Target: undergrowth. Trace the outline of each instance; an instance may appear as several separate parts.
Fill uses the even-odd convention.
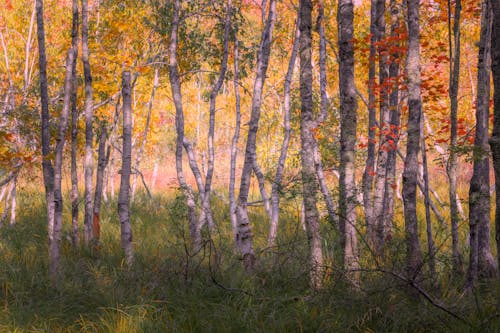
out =
[[[155,196],[154,202],[139,194],[132,208],[135,263],[130,269],[125,267],[120,247],[119,226],[114,200],[103,205],[101,246],[93,252],[70,244],[69,225],[65,225],[62,252],[63,273],[60,283],[53,288],[47,277],[48,265],[47,233],[43,195],[24,191],[20,195],[18,223],[12,227],[3,227],[0,232],[0,331],[7,332],[332,332],[500,332],[499,308],[500,282],[486,281],[469,294],[462,294],[463,280],[451,277],[446,249],[440,253],[438,268],[440,272],[439,289],[433,289],[430,283],[422,282],[423,294],[398,277],[404,258],[403,233],[396,232],[391,243],[391,265],[377,271],[366,247],[361,251],[362,266],[367,268],[361,273],[361,286],[357,289],[348,284],[336,264],[339,260],[338,238],[334,227],[326,222],[322,224],[327,270],[324,289],[312,292],[308,285],[307,246],[296,203],[289,202],[280,224],[279,246],[266,249],[267,220],[261,208],[254,208],[251,216],[258,260],[256,270],[250,275],[246,274],[238,257],[233,254],[232,235],[226,203],[214,198],[214,218],[219,226],[209,235],[205,230],[205,244],[199,252],[193,253],[189,245],[183,200],[174,196]],[[446,231],[438,231],[437,243],[446,243]],[[69,207],[65,208],[65,222],[70,223]]]

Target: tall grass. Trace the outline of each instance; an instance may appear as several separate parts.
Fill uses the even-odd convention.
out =
[[[96,252],[73,247],[69,240],[70,225],[65,225],[62,252],[63,279],[55,289],[48,280],[47,233],[43,194],[23,190],[20,194],[19,221],[14,227],[0,229],[0,332],[314,332],[374,331],[381,332],[471,332],[500,331],[499,310],[500,283],[492,280],[478,287],[473,295],[461,295],[459,282],[452,281],[448,275],[447,250],[442,251],[440,266],[440,291],[427,290],[434,300],[463,320],[459,320],[439,309],[423,297],[416,296],[408,285],[388,274],[372,271],[363,272],[361,290],[354,290],[345,282],[341,271],[336,268],[339,254],[337,233],[326,221],[323,225],[324,244],[328,275],[324,289],[313,293],[308,286],[306,237],[300,226],[300,214],[293,200],[283,203],[287,207],[280,224],[279,247],[265,249],[268,222],[261,208],[252,210],[258,265],[253,275],[247,276],[238,257],[233,252],[227,204],[214,197],[214,216],[219,227],[210,235],[205,233],[205,246],[194,254],[189,245],[185,206],[182,199],[173,195],[156,195],[154,202],[139,194],[132,208],[132,220],[136,261],[131,269],[125,267],[120,246],[119,227],[115,202],[107,202],[103,208],[101,246]],[[401,267],[404,256],[403,235],[397,231],[391,245],[392,270]],[[363,267],[374,267],[368,251],[362,248]],[[447,232],[436,230],[437,240],[444,242]],[[65,221],[70,222],[69,207],[65,207]],[[402,220],[395,224],[402,228]]]

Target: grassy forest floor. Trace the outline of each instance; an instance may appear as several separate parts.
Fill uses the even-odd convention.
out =
[[[462,295],[463,280],[453,278],[449,273],[449,259],[441,252],[437,262],[440,272],[439,289],[433,289],[426,280],[422,285],[434,304],[394,275],[376,271],[366,249],[362,249],[361,256],[367,271],[362,273],[361,290],[355,290],[346,283],[341,272],[335,269],[339,253],[335,229],[325,222],[322,229],[328,276],[323,291],[312,292],[308,286],[306,239],[296,210],[291,202],[280,226],[279,248],[265,249],[268,221],[257,208],[251,216],[258,258],[257,268],[252,276],[246,275],[238,258],[232,254],[231,232],[227,205],[214,199],[214,216],[220,225],[199,253],[190,253],[184,206],[181,198],[156,196],[154,202],[139,194],[132,208],[132,218],[136,263],[131,269],[125,269],[120,246],[119,224],[114,200],[104,204],[101,232],[101,245],[98,251],[90,252],[81,248],[74,248],[69,240],[69,225],[65,225],[62,253],[63,277],[57,289],[52,288],[48,280],[47,237],[43,194],[20,191],[17,225],[0,229],[0,332],[327,332],[500,332],[500,282],[487,280],[471,294]],[[386,269],[398,274],[404,258],[401,235],[396,231],[391,248],[392,266]],[[70,221],[69,207],[65,207],[65,221]],[[437,244],[444,241],[438,237]]]

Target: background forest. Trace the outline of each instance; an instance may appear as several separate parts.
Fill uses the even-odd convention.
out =
[[[0,332],[247,332],[261,331],[500,332],[500,196],[496,196],[495,179],[500,181],[500,0],[139,0],[0,0]]]

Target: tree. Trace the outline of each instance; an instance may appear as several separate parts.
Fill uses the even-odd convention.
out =
[[[408,40],[407,72],[408,88],[408,126],[407,150],[404,164],[403,181],[403,192],[405,227],[407,272],[409,278],[414,279],[418,273],[422,265],[422,257],[418,232],[418,220],[416,208],[416,198],[418,175],[418,158],[420,135],[420,123],[422,103],[421,97],[420,48],[420,28],[419,13],[420,9],[419,0],[407,0]]]
[[[54,170],[54,221],[52,233],[52,238],[49,244],[50,259],[49,266],[49,274],[52,280],[56,281],[60,273],[60,251],[62,235],[63,209],[62,180],[62,176],[63,156],[71,104],[72,79],[73,67],[73,62],[75,61],[74,48],[69,48],[66,64],[66,71],[64,83],[64,93],[63,106],[60,117],[55,153]]]
[[[273,31],[276,18],[276,0],[270,0],[268,17],[262,34],[257,56],[256,71],[251,106],[251,116],[248,124],[249,128],[247,138],[244,162],[242,173],[236,211],[237,219],[237,247],[243,258],[244,265],[247,270],[252,270],[255,262],[255,258],[252,239],[253,238],[247,209],[248,196],[250,185],[251,175],[255,165],[256,157],[256,141],[259,124],[263,88],[269,63]]]
[[[270,224],[270,229],[268,239],[268,246],[274,246],[276,241],[279,219],[279,206],[282,181],[290,142],[291,132],[291,98],[290,94],[293,74],[299,49],[300,27],[300,15],[298,15],[295,30],[294,38],[284,84],[283,103],[283,112],[284,134],[274,180],[272,184],[271,195],[272,214]]]
[[[339,221],[341,233],[341,240],[343,252],[343,265],[346,270],[356,270],[359,266],[358,257],[356,221],[357,216],[356,211],[357,202],[356,195],[354,155],[356,138],[357,116],[357,99],[356,90],[354,82],[354,55],[353,40],[354,32],[353,21],[354,17],[353,4],[353,0],[339,0],[338,4],[339,46],[339,77],[340,99],[340,110],[341,118],[340,122],[341,132],[340,168]]]
[[[74,245],[78,245],[79,241],[79,217],[78,219],[79,211],[78,203],[79,199],[78,186],[77,161],[77,149],[78,121],[77,98],[76,61],[73,62],[72,85],[71,112],[71,190],[70,195],[72,211],[72,240]],[[72,30],[71,34],[72,38],[72,47],[74,51],[75,59],[78,57],[78,41],[79,19],[79,13],[78,0],[72,0]]]
[[[47,211],[49,246],[49,258],[51,258],[51,244],[56,242],[54,234],[54,210],[55,206],[54,195],[54,171],[50,157],[50,123],[47,74],[47,64],[45,42],[44,17],[43,0],[36,0],[37,35],[38,43],[39,65],[40,104],[41,108],[41,120],[42,162],[43,174]]]
[[[132,233],[130,221],[129,201],[132,149],[131,145],[132,131],[132,112],[131,89],[131,75],[129,71],[124,71],[122,74],[122,87],[123,109],[123,135],[122,162],[121,173],[120,190],[118,200],[118,212],[120,224],[121,236],[121,243],[127,265],[130,267],[133,263],[133,252]]]
[[[461,255],[459,251],[458,236],[458,232],[459,216],[457,198],[457,169],[458,165],[457,146],[457,123],[458,101],[458,96],[460,69],[460,24],[461,0],[455,0],[455,10],[453,30],[454,44],[454,51],[452,48],[451,25],[451,0],[448,0],[448,33],[449,37],[450,73],[449,87],[450,105],[450,153],[447,165],[447,172],[449,180],[449,188],[450,210],[452,234],[452,245],[453,265],[455,273],[460,273],[463,271]]]
[[[89,59],[88,32],[89,34],[88,17],[88,0],[82,0],[81,4],[82,8],[82,58],[84,74],[85,90],[85,148],[84,171],[84,181],[85,185],[84,202],[85,211],[84,218],[84,241],[87,247],[92,240],[93,234],[92,230],[93,222],[92,195],[93,171],[93,113],[93,100],[92,77]]]
[[[368,133],[367,154],[362,183],[364,208],[365,214],[365,221],[368,239],[372,245],[375,241],[375,228],[373,218],[373,181],[375,173],[375,146],[376,124],[375,91],[376,61],[376,44],[379,39],[378,33],[377,6],[378,0],[372,0],[370,8],[370,40],[369,55],[368,86]]]
[[[494,88],[494,126],[492,135],[490,139],[490,146],[492,151],[495,176],[495,183],[500,185],[500,43],[496,42],[492,42],[500,39],[500,0],[492,0],[493,16],[493,24],[491,42],[492,69]],[[498,195],[498,185],[497,187],[495,219],[496,232],[495,237],[497,245],[497,256],[498,266],[500,269],[500,195]]]
[[[316,176],[315,161],[315,149],[316,145],[314,137],[314,133],[315,123],[313,113],[312,65],[311,61],[312,51],[312,37],[311,33],[312,23],[312,2],[309,0],[301,0],[299,12],[300,14],[300,36],[299,40],[300,50],[300,84],[301,106],[301,120],[300,131],[301,141],[302,181],[305,222],[310,254],[310,264],[311,284],[313,288],[320,288],[322,283],[323,258],[317,206],[316,205],[316,197],[318,189],[318,184]]]

